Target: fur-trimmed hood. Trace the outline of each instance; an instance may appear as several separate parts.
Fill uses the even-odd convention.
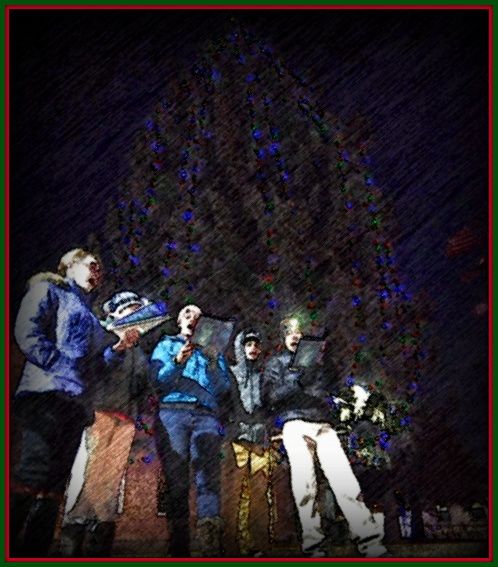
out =
[[[47,282],[64,288],[69,288],[70,286],[67,280],[62,276],[56,273],[50,272],[41,272],[31,277],[28,281],[28,289],[33,286],[43,282]]]
[[[26,362],[16,395],[28,392],[63,391],[71,395],[78,396],[88,393],[91,382],[99,376],[105,373],[103,352],[112,336],[104,331],[89,305],[89,296],[73,280],[51,272],[41,272],[29,279],[28,289],[21,303],[14,328],[15,339],[26,358]]]

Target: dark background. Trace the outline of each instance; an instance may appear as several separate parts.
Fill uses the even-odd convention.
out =
[[[432,369],[423,380],[424,411],[433,418],[426,432],[426,447],[419,464],[436,494],[453,501],[483,499],[486,495],[488,374],[487,335],[487,236],[488,232],[487,131],[488,106],[487,11],[423,10],[236,11],[58,11],[11,11],[10,85],[11,93],[11,240],[11,311],[15,316],[27,279],[36,271],[54,269],[63,251],[86,244],[91,233],[104,243],[103,225],[113,197],[128,176],[135,137],[178,68],[189,64],[213,34],[229,28],[233,14],[271,43],[275,50],[314,86],[315,100],[345,121],[362,115],[372,131],[371,166],[377,183],[394,207],[399,234],[393,235],[399,270],[410,292],[423,294],[432,303],[430,338],[436,356]],[[472,241],[454,254],[448,254],[448,241],[464,228],[471,230]]]

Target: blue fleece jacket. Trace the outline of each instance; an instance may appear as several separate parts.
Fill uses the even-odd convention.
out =
[[[161,393],[161,403],[165,405],[169,403],[197,403],[213,410],[219,409],[223,403],[224,397],[230,389],[230,381],[226,362],[222,354],[218,354],[216,363],[210,363],[209,359],[199,348],[195,348],[192,354],[185,364],[181,365],[177,364],[174,359],[186,341],[182,335],[163,337],[154,350],[151,356],[151,362],[153,377]]]

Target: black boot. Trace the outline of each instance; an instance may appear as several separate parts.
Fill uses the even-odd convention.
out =
[[[25,524],[32,505],[34,501],[34,497],[30,494],[24,493],[12,493],[10,496],[10,510],[9,517],[10,539],[10,555],[14,557],[19,557],[21,555],[18,543],[19,536]]]
[[[168,530],[169,534],[168,555],[173,558],[185,558],[191,556],[190,546],[190,529],[188,516],[180,518],[169,515],[168,518]]]
[[[86,530],[86,524],[71,523],[63,526],[61,532],[59,547],[59,552],[61,557],[83,557],[83,546]]]
[[[190,544],[189,539],[188,534],[183,534],[173,535],[170,537],[168,551],[169,556],[173,558],[183,558],[190,557]]]
[[[97,522],[94,527],[90,530],[86,544],[85,555],[88,557],[110,557],[115,535],[116,527],[115,522]]]
[[[48,498],[35,499],[26,522],[26,527],[24,535],[23,544],[20,549],[20,553],[24,556],[29,557],[47,557],[52,542],[56,524],[60,506],[60,501]]]

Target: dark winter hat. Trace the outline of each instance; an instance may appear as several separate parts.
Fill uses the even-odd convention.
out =
[[[126,307],[130,305],[134,305],[138,304],[144,306],[150,302],[145,298],[140,298],[140,296],[134,292],[130,291],[122,291],[113,295],[109,300],[105,302],[102,308],[105,314],[108,315],[115,312],[118,308],[122,307]]]
[[[261,334],[257,331],[253,329],[249,329],[245,334],[243,341],[244,346],[247,342],[251,341],[255,341],[259,343],[263,342],[262,341],[262,337]]]

